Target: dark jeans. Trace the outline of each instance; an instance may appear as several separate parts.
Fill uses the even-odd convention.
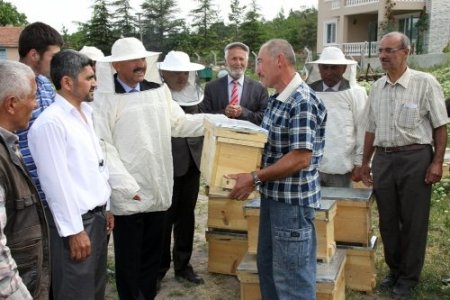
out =
[[[162,278],[170,268],[171,258],[171,249],[172,231],[173,229],[174,243],[172,253],[175,273],[181,272],[187,268],[191,267],[189,263],[192,254],[195,224],[195,209],[198,197],[200,178],[200,173],[193,163],[186,174],[182,176],[174,178],[174,182],[172,204],[168,211],[167,218],[167,223],[164,241],[162,260],[159,277]]]
[[[384,246],[384,252],[385,260],[391,272],[399,277],[398,283],[412,287],[418,284],[420,275],[424,262],[426,246],[432,186],[424,182],[426,171],[432,160],[432,151],[431,146],[423,149],[414,151],[405,151],[390,153],[376,152],[372,165],[374,183],[373,186],[379,212],[379,227]]]
[[[156,282],[161,260],[162,246],[165,225],[166,211],[156,212],[141,213],[123,216],[115,216],[115,226],[113,234],[115,253],[116,284],[120,300],[132,300],[136,299],[143,300],[153,299],[156,294]]]

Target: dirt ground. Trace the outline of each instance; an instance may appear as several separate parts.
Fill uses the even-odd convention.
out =
[[[240,299],[240,286],[237,277],[228,275],[215,274],[207,272],[207,243],[205,238],[205,234],[207,219],[207,196],[199,195],[196,211],[196,225],[194,241],[194,251],[191,259],[191,263],[197,273],[204,279],[205,283],[201,285],[197,285],[186,282],[177,282],[174,277],[173,269],[170,270],[161,283],[161,289],[155,300],[172,299],[195,300],[201,300],[205,299],[212,300],[225,300]],[[117,293],[115,287],[114,279],[111,275],[107,284],[106,299],[110,300],[114,300],[118,299]],[[113,269],[113,261],[114,249],[110,240],[109,249],[109,268]]]

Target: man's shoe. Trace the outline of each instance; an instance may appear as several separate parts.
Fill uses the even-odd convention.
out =
[[[190,268],[185,269],[185,270],[178,272],[175,273],[175,278],[178,282],[179,281],[185,280],[195,284],[203,284],[204,282],[205,281]]]
[[[385,278],[382,279],[379,286],[383,289],[389,289],[393,287],[396,283],[398,279],[398,276],[392,273],[388,273]]]
[[[392,292],[396,300],[397,299],[410,299],[413,292],[414,287],[402,284],[396,284],[394,287]]]

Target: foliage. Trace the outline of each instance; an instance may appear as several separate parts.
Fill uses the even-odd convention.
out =
[[[18,12],[16,6],[2,0],[0,0],[0,26],[5,26],[9,25],[16,26],[26,25],[28,23],[26,15]]]
[[[183,20],[175,17],[179,10],[178,10],[175,0],[146,0],[142,5],[145,26],[144,31],[144,44],[146,48],[155,51],[163,51],[166,49],[167,37],[181,30],[184,23]]]
[[[442,86],[445,98],[450,98],[450,66],[449,64],[430,70],[431,74],[436,77],[436,78],[441,85]]]
[[[215,32],[211,31],[210,30],[211,25],[218,22],[218,12],[213,3],[213,0],[196,0],[199,4],[198,7],[191,10],[191,14],[194,19],[192,25],[192,27],[197,29],[196,33],[199,35],[200,41],[200,46],[202,50],[198,49],[200,53],[205,53],[204,49],[208,49],[213,42],[218,39],[218,37]]]
[[[118,36],[131,37],[136,36],[136,28],[139,28],[138,20],[136,18],[133,14],[133,9],[130,4],[130,0],[114,0],[111,4],[115,9],[113,16],[113,20],[112,24],[115,29]]]
[[[426,11],[425,5],[423,9],[420,13],[419,19],[415,25],[417,29],[417,34],[416,53],[419,54],[423,53],[424,36],[424,32],[428,29],[429,23],[429,17]]]
[[[267,38],[264,31],[260,13],[259,12],[260,10],[256,3],[256,0],[252,0],[250,7],[246,14],[244,23],[241,25],[242,41],[247,45],[248,45],[251,51],[257,52],[260,46],[264,43]]]
[[[444,46],[443,53],[449,53],[450,51],[450,43],[449,41],[445,47]]]
[[[379,24],[379,34],[382,35],[395,30],[395,22],[394,18],[393,13],[392,11],[396,4],[393,0],[386,0],[385,5],[385,10],[384,17],[383,21]]]
[[[244,20],[244,14],[246,9],[246,5],[240,5],[241,0],[232,0],[230,4],[230,9],[231,11],[228,16],[230,22],[229,26],[232,31],[232,37],[231,35],[232,40],[240,40],[240,27]]]

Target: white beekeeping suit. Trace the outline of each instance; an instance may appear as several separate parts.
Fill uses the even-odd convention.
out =
[[[306,82],[311,86],[319,84],[321,77],[319,70],[319,64],[330,65],[348,65],[343,77],[348,83],[343,90],[339,89],[331,92],[317,91],[316,89],[316,94],[322,99],[327,109],[328,113],[325,136],[325,144],[324,153],[319,170],[324,173],[331,174],[345,174],[351,172],[356,167],[361,166],[363,150],[364,136],[364,129],[361,123],[367,103],[367,94],[364,88],[359,85],[356,80],[356,61],[346,59],[341,50],[335,47],[326,47],[318,60],[308,63],[308,68],[310,72]]]

